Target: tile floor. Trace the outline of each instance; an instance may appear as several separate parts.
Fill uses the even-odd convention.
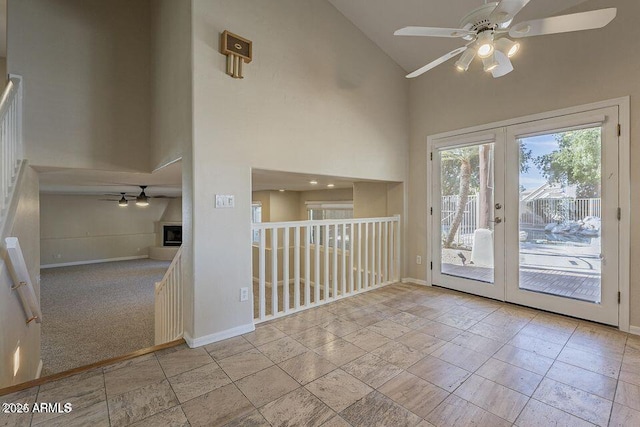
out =
[[[263,324],[251,333],[196,349],[179,346],[2,397],[0,402],[71,402],[74,410],[67,414],[0,415],[0,426],[224,426],[483,426],[586,426],[593,425],[640,426],[640,337],[623,334],[611,328],[445,290],[407,285],[393,285]]]

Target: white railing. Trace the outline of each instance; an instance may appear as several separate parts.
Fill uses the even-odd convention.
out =
[[[42,322],[42,315],[38,298],[37,299],[24,257],[17,238],[8,236],[5,240],[5,244],[10,264],[10,272],[15,285],[10,288],[16,291],[22,304],[26,318],[26,324],[35,320],[37,324]]]
[[[258,242],[252,246],[253,261],[254,319],[258,323],[392,283],[400,279],[400,216],[377,218],[269,223],[254,223],[251,228],[258,233]]]
[[[520,224],[525,226],[536,227],[543,227],[552,222],[578,221],[590,216],[601,218],[601,198],[585,198],[583,199],[538,199],[526,202],[521,202],[520,213]]]
[[[16,77],[12,77],[5,88],[0,99],[0,225],[4,220],[11,200],[11,196],[17,179],[20,163],[23,158],[22,129],[22,92],[21,79]]]
[[[182,270],[181,266],[182,246],[176,254],[166,273],[161,281],[155,284],[155,344],[157,345],[172,341],[181,338],[184,332],[183,317],[183,302]]]
[[[468,195],[467,203],[464,210],[462,220],[455,235],[454,242],[458,246],[471,244],[470,240],[473,235],[474,231],[478,228],[479,218],[478,200],[480,196],[476,195]],[[447,233],[451,226],[457,210],[459,196],[453,195],[451,196],[442,196],[441,207],[441,227],[442,233]]]

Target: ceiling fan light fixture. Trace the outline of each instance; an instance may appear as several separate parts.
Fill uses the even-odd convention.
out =
[[[495,57],[495,55],[492,55],[492,56],[485,58],[482,59],[484,67],[484,71],[486,72],[490,72],[500,65],[499,64],[499,63]]]
[[[516,55],[520,49],[520,43],[511,40],[507,38],[500,38],[495,43],[495,48],[506,55],[506,56],[510,58]]]
[[[477,39],[477,53],[479,57],[483,59],[490,57],[494,50],[493,35],[491,31],[485,31],[480,34]]]
[[[149,204],[148,198],[145,193],[146,186],[139,186],[142,190],[140,194],[136,197],[136,205],[141,206],[148,206]]]
[[[456,61],[455,65],[458,70],[462,72],[467,71],[470,65],[476,54],[475,50],[473,49],[467,49],[462,55],[458,61]]]
[[[119,207],[126,207],[128,204],[128,202],[125,196],[125,193],[121,193],[122,195],[122,196],[118,203]]]

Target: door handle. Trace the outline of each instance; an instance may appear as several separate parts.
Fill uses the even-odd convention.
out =
[[[489,222],[493,222],[497,224],[501,223],[502,222],[502,218],[500,217],[495,217],[493,221],[489,220]]]
[[[495,209],[500,210],[502,207],[503,206],[499,203],[496,203],[495,205]]]

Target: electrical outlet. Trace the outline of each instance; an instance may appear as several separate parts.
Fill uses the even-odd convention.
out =
[[[244,287],[240,289],[240,300],[241,302],[248,301],[249,297],[249,289],[248,287]]]
[[[419,265],[423,264],[422,263],[422,257],[420,256],[416,256],[416,263]]]

